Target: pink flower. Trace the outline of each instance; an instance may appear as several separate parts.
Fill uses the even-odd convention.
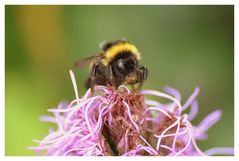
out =
[[[207,139],[207,130],[219,120],[221,115],[220,109],[209,114],[198,126],[191,125],[190,121],[195,117],[198,112],[198,104],[196,98],[200,89],[196,87],[193,93],[188,99],[184,105],[181,105],[181,96],[178,91],[170,87],[165,88],[165,93],[153,90],[144,90],[140,92],[132,92],[125,86],[121,86],[116,90],[110,87],[100,86],[95,86],[95,95],[92,95],[89,89],[83,97],[79,98],[75,80],[72,70],[70,72],[77,98],[68,104],[65,102],[60,103],[56,109],[49,109],[48,111],[53,113],[53,116],[42,116],[41,120],[57,124],[58,129],[54,130],[50,130],[49,134],[41,141],[33,140],[39,144],[35,147],[30,147],[30,149],[35,150],[40,156],[44,150],[44,155],[58,155],[63,156],[67,155],[74,156],[103,156],[112,155],[129,156],[144,155],[167,156],[177,156],[206,155],[223,154],[234,155],[234,148],[215,148],[202,152],[196,144],[196,140],[203,140]],[[155,101],[158,98],[168,99],[169,103],[162,103]],[[188,107],[192,108],[189,114],[183,113]],[[145,98],[148,96],[156,98],[155,100]]]

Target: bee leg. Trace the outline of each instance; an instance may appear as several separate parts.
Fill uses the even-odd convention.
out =
[[[136,90],[139,91],[142,87],[145,80],[147,79],[148,75],[148,69],[147,68],[143,66],[144,67],[140,67],[139,70],[140,70],[139,73],[139,84]]]
[[[109,65],[109,81],[111,86],[114,87],[115,85],[115,81],[113,75],[113,73],[111,65]]]
[[[98,64],[94,64],[91,71],[90,78],[90,85],[92,96],[94,93],[95,80],[98,67]]]

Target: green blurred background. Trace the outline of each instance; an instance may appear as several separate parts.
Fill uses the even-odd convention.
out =
[[[41,139],[46,135],[51,124],[39,122],[39,115],[48,114],[47,108],[54,107],[62,100],[71,100],[75,97],[69,74],[69,70],[77,60],[92,55],[100,50],[98,44],[105,40],[111,40],[124,37],[136,44],[142,55],[142,63],[150,69],[149,77],[144,86],[145,89],[162,90],[164,86],[172,86],[180,91],[184,102],[193,91],[195,86],[200,86],[199,105],[199,113],[193,123],[197,124],[201,119],[214,110],[220,108],[223,112],[221,120],[208,131],[210,137],[205,141],[198,141],[199,147],[203,150],[213,147],[234,146],[234,6],[229,6],[12,6],[6,5],[5,10],[5,80],[6,86],[5,129],[5,155],[35,155],[35,152],[28,150],[27,146],[34,146],[33,139]],[[79,91],[82,96],[85,90],[83,85],[89,69],[86,67],[75,72]]]

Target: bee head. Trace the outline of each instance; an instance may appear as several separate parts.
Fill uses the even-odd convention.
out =
[[[111,62],[111,66],[113,67],[113,70],[116,76],[119,75],[128,75],[133,72],[138,68],[138,62],[136,58],[130,53],[125,52],[120,54]]]

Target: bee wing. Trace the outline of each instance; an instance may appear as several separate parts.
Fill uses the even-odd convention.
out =
[[[96,54],[98,55],[91,56],[80,60],[75,63],[75,67],[80,68],[81,68],[87,64],[91,63],[93,61],[98,61],[102,56],[102,54]]]

